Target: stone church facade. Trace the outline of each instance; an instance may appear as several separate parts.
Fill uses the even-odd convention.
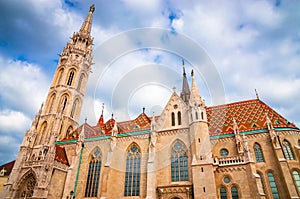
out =
[[[219,198],[223,199],[252,198],[271,199],[300,198],[300,130],[295,126],[258,98],[234,103],[208,107],[200,95],[192,73],[192,81],[190,87],[183,64],[183,85],[179,96],[175,89],[160,116],[147,116],[143,111],[136,119],[128,121],[116,121],[113,117],[105,122],[102,113],[96,126],[86,123],[78,125],[86,86],[92,63],[92,46],[93,40],[90,36],[93,12],[95,8],[92,6],[80,30],[72,36],[60,55],[60,59],[45,103],[41,107],[32,124],[31,128],[26,132],[13,168],[0,196],[4,198],[47,198],[51,199],[80,198],[118,199],[125,198],[136,199],[140,198],[153,199],[182,199]]]

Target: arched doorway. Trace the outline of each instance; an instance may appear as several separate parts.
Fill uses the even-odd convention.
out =
[[[21,180],[19,187],[19,191],[18,198],[22,199],[24,198],[28,199],[32,198],[34,190],[34,188],[36,184],[36,179],[33,173],[31,173],[26,176],[26,177]]]

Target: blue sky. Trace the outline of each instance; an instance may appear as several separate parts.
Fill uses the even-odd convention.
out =
[[[31,122],[39,107],[46,97],[57,64],[58,56],[74,31],[78,31],[88,11],[91,4],[95,4],[92,33],[94,40],[94,67],[89,80],[80,122],[87,118],[90,124],[94,124],[99,116],[102,103],[105,103],[105,118],[109,119],[112,112],[118,121],[136,117],[145,105],[147,114],[151,115],[153,111],[158,114],[164,107],[172,92],[172,87],[176,86],[178,91],[181,86],[181,57],[185,58],[188,75],[193,67],[197,72],[196,78],[199,89],[208,106],[223,102],[227,103],[255,98],[254,89],[257,89],[261,99],[290,121],[300,126],[300,106],[299,102],[300,94],[300,2],[295,0],[287,1],[214,1],[209,0],[191,1],[127,0],[113,1],[31,0],[20,1],[14,0],[6,1],[2,0],[0,6],[0,83],[0,165],[14,159],[17,153],[26,129],[30,128]],[[144,41],[153,41],[154,34],[143,34],[142,42],[136,34],[127,35],[128,31],[136,30],[144,28],[155,28],[169,32],[168,37],[161,37],[167,44],[171,37],[177,39],[175,43],[168,43],[171,47],[167,50],[154,45],[149,49],[141,48]],[[205,70],[213,66],[219,79],[217,81],[223,90],[223,96],[214,97],[213,92],[215,88]],[[200,51],[209,62],[198,64],[187,58]],[[102,58],[111,55],[115,56],[112,62],[99,74]],[[198,44],[199,50],[177,53],[189,44]],[[135,49],[122,54],[115,53],[120,46]],[[106,52],[102,53],[104,44],[112,44]],[[120,43],[114,43],[118,36],[124,36]],[[124,81],[127,86],[123,89]]]

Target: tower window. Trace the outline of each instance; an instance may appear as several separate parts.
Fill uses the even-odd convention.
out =
[[[175,126],[175,116],[174,112],[172,112],[171,117],[172,126]]]
[[[180,140],[176,141],[172,148],[171,155],[171,170],[172,182],[184,181],[188,181],[188,162],[187,151],[186,147]]]
[[[229,153],[227,149],[223,148],[225,149],[221,149],[220,151],[220,155],[223,157],[229,156],[228,155]]]
[[[66,106],[67,102],[67,97],[65,96],[63,100],[62,107],[63,105],[62,109],[64,110]]]
[[[78,100],[75,100],[75,101],[72,108],[71,115],[70,115],[73,119],[74,117],[75,116],[76,116],[75,112],[76,114],[76,109],[78,104]]]
[[[141,152],[139,148],[136,144],[132,144],[127,153],[126,165],[125,182],[124,192],[124,196],[139,196],[140,194],[140,172]]]
[[[294,156],[289,142],[285,140],[283,142],[283,151],[286,159],[289,160],[294,160]]]
[[[270,186],[272,193],[274,199],[279,199],[279,196],[277,186],[275,181],[274,176],[272,172],[269,172],[268,174],[268,178]]]
[[[50,103],[49,102],[50,106],[49,109],[49,113],[51,113],[53,108],[54,103],[56,95],[54,94],[53,94],[50,99],[49,101]]]
[[[204,114],[205,113],[201,112],[201,119],[204,120]]]
[[[299,172],[295,170],[294,172],[293,170],[293,176],[297,186],[299,193],[300,191],[300,179]]]
[[[73,79],[74,75],[74,71],[71,71],[68,79],[67,85],[71,86],[72,84]]]
[[[227,195],[226,188],[225,187],[221,187],[220,190],[220,198],[223,199],[227,199]]]
[[[180,110],[177,114],[178,118],[178,125],[181,125],[181,114]]]
[[[256,162],[264,162],[264,158],[263,153],[261,147],[258,143],[255,143],[254,146],[254,151],[256,159]]]
[[[97,197],[100,174],[102,157],[101,152],[98,147],[92,155],[90,155],[90,160],[89,164],[88,175],[85,193],[85,197]]]
[[[60,69],[58,75],[58,79],[56,83],[59,84],[60,84],[61,80],[63,75],[64,69]]]
[[[195,114],[196,120],[198,120],[198,114],[197,110]]]
[[[78,84],[77,89],[79,92],[81,89],[81,85],[84,78],[84,74],[81,74]]]
[[[238,188],[237,190],[236,186],[232,186],[231,189],[231,191],[232,199],[238,199],[239,197],[238,192]]]

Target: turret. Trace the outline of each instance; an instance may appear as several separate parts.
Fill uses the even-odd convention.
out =
[[[188,104],[190,97],[190,91],[186,75],[185,69],[184,60],[182,60],[183,75],[183,79],[182,88],[181,94],[180,96],[183,101]]]

